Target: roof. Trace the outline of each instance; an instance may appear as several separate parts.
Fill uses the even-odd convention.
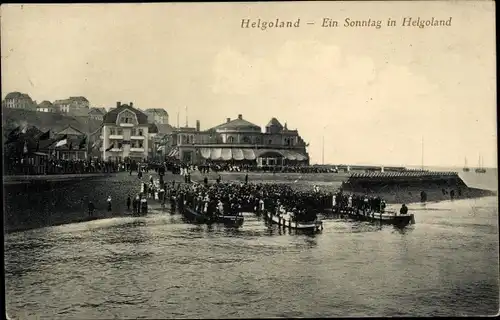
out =
[[[60,100],[55,100],[53,104],[66,104],[72,102],[68,99],[58,99]]]
[[[261,131],[261,127],[243,119],[244,118],[240,117],[238,118],[233,120],[219,125],[208,130],[244,130]]]
[[[89,111],[89,113],[92,113],[101,114],[103,115],[107,112],[102,110],[104,108],[91,108]]]
[[[284,128],[283,127],[279,121],[274,117],[273,117],[266,126],[267,127],[271,126],[275,126],[280,128]]]
[[[158,129],[156,124],[154,123],[149,123],[148,128],[148,132],[151,133],[158,133]]]
[[[105,108],[96,108],[94,107],[93,109],[92,107],[88,113],[90,114],[94,114],[105,115],[107,112]]]
[[[88,102],[89,102],[88,99],[84,98],[86,97],[80,96],[76,96],[78,97],[70,97],[69,100],[79,101]]]
[[[165,109],[159,108],[149,108],[144,110],[144,113],[157,113],[163,115],[168,115],[168,113]]]
[[[72,135],[85,135],[85,133],[81,132],[81,131],[71,125],[66,126],[63,130],[56,132],[55,133],[59,135],[65,135],[63,134]]]
[[[156,124],[157,130],[158,128],[158,133],[161,135],[169,134],[173,132],[175,129],[174,127],[168,124]]]
[[[26,94],[19,92],[11,92],[6,95],[5,99],[30,99],[31,101],[31,97],[27,94]]]
[[[139,124],[144,124],[144,125],[148,124],[147,117],[147,115],[135,108],[125,104],[123,104],[119,107],[113,109],[106,113],[102,122],[108,124],[112,124],[116,123],[117,117],[119,113],[125,110],[129,110],[136,114],[137,118]]]
[[[13,128],[17,126],[22,122],[26,122],[28,126],[33,126],[44,132],[50,129],[53,132],[58,132],[70,126],[82,132],[93,132],[100,128],[102,124],[101,121],[91,119],[87,116],[68,116],[63,114],[57,113],[35,112],[37,111],[18,109],[6,109],[2,111],[2,123],[4,127]]]
[[[53,105],[50,101],[44,100],[46,101],[42,101],[39,105],[38,103],[38,108],[46,108],[53,107]]]

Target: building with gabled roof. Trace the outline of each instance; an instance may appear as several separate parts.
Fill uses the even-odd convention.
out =
[[[89,118],[94,119],[99,121],[103,121],[104,117],[104,116],[107,112],[105,108],[98,108],[94,107],[93,109],[92,107],[88,113]]]
[[[2,102],[2,108],[16,109],[31,110],[35,111],[37,107],[36,101],[33,101],[29,95],[24,93],[18,92],[12,92],[7,94]]]
[[[50,101],[45,100],[38,104],[36,111],[41,112],[48,112],[53,113],[51,112],[56,112],[56,108],[54,106]]]
[[[104,115],[102,133],[103,138],[102,149],[102,160],[121,161],[128,159],[139,161],[148,158],[149,146],[148,142],[149,138],[149,125],[147,115],[138,109],[134,108],[133,103],[125,104],[121,104],[121,102],[117,102],[116,107],[112,109]]]

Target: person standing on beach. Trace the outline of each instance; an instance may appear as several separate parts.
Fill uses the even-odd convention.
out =
[[[89,217],[93,217],[93,212],[94,214],[95,207],[92,201],[89,201],[88,206],[88,213]]]
[[[107,201],[107,211],[110,212],[111,212],[112,208],[112,205],[111,200],[112,202],[111,196],[108,196]]]
[[[128,212],[129,210],[130,212],[131,199],[129,194],[126,202]]]

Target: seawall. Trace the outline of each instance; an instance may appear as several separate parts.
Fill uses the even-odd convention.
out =
[[[421,202],[421,192],[424,191],[427,196],[427,201],[438,201],[454,199],[461,199],[482,197],[497,195],[496,191],[478,188],[469,187],[456,172],[413,172],[411,173],[391,173],[353,174],[342,186],[342,190],[348,193],[374,195],[380,196],[390,203],[408,203]]]

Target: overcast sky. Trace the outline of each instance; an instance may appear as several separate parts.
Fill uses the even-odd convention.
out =
[[[39,102],[81,95],[89,99],[92,106],[109,107],[118,101],[129,102],[140,108],[164,108],[170,113],[170,124],[176,125],[179,109],[181,125],[185,123],[185,107],[188,107],[190,125],[200,118],[202,128],[208,128],[241,114],[246,119],[263,127],[274,116],[293,129],[297,128],[305,141],[310,143],[309,151],[313,164],[322,162],[322,136],[324,140],[325,163],[417,165],[421,163],[423,137],[425,165],[462,166],[466,156],[470,166],[476,166],[480,154],[486,166],[496,166],[496,85],[494,3],[490,2],[417,2],[322,2],[237,4],[233,3],[47,5],[1,6],[2,93],[21,90]],[[403,17],[453,19],[450,27],[420,29],[416,27],[342,28],[345,17],[353,19],[379,19],[385,21],[390,17],[400,23]],[[241,18],[269,20],[301,20],[299,29],[241,29]],[[323,17],[339,20],[339,28],[320,28]]]

